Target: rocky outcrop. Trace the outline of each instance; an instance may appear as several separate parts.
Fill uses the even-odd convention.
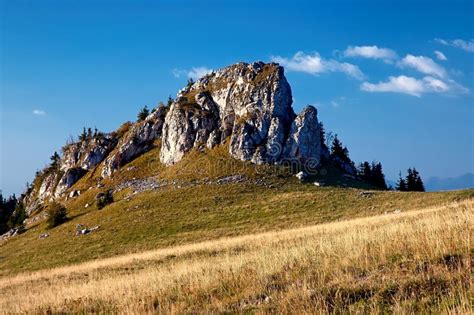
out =
[[[73,185],[86,173],[86,169],[79,167],[68,168],[64,173],[64,174],[60,179],[54,192],[54,197],[58,197],[62,194]]]
[[[321,128],[317,116],[317,110],[312,106],[308,106],[298,115],[292,124],[289,136],[284,147],[284,157],[290,159],[296,159],[304,163],[310,161],[316,165],[320,164],[321,160],[330,156],[327,148],[322,141],[321,132]]]
[[[279,159],[287,135],[294,117],[294,113],[291,106],[292,100],[291,89],[285,77],[283,68],[276,64],[265,64],[261,62],[251,64],[241,63],[220,70],[203,77],[189,87],[179,92],[177,100],[171,105],[170,112],[166,118],[163,128],[161,155],[161,161],[165,164],[172,164],[180,160],[186,152],[194,148],[211,147],[222,143],[230,136],[229,147],[229,154],[237,159],[259,163],[275,161]]]
[[[268,163],[281,163],[287,160],[318,166],[323,159],[329,159],[350,175],[356,172],[351,160],[343,161],[330,157],[327,147],[323,143],[321,127],[314,107],[308,106],[296,117],[292,107],[292,93],[281,66],[274,63],[255,62],[251,64],[239,63],[214,72],[205,76],[178,92],[176,100],[169,106],[159,106],[141,122],[124,124],[118,131],[110,134],[88,134],[82,136],[83,140],[63,147],[63,156],[50,167],[39,173],[34,184],[24,198],[26,203],[35,207],[44,200],[57,198],[61,196],[87,172],[101,166],[101,175],[107,178],[121,167],[152,148],[157,140],[161,141],[160,161],[166,165],[178,163],[189,150],[202,150],[219,145],[227,145],[230,156],[243,161],[250,161],[257,164]]]
[[[241,63],[219,70],[200,79],[192,85],[179,92],[177,99],[172,105],[163,127],[162,145],[160,159],[165,164],[172,164],[182,159],[185,153],[192,149],[209,148],[228,140],[229,152],[234,158],[259,164],[278,162],[289,159],[305,163],[310,160],[314,165],[318,165],[322,159],[329,158],[329,153],[323,142],[316,109],[311,106],[306,107],[301,114],[296,117],[291,106],[292,102],[291,88],[285,78],[283,68],[276,64],[266,64],[258,62],[251,64]]]
[[[41,202],[46,200],[58,198],[77,182],[87,171],[93,169],[102,162],[117,143],[116,138],[111,135],[107,135],[99,133],[94,135],[89,135],[86,139],[67,145],[63,148],[63,155],[55,164],[46,168],[37,174],[35,181],[39,184],[35,187],[32,187],[30,191],[23,197],[23,201],[27,208],[27,213],[31,213],[35,209],[40,206]]]
[[[111,176],[118,168],[129,162],[141,154],[149,150],[156,139],[160,139],[165,118],[168,109],[164,106],[160,106],[145,119],[144,121],[134,124],[126,134],[122,138],[117,146],[117,149],[105,160],[102,172],[102,176],[105,177]]]
[[[74,143],[68,145],[63,148],[63,155],[60,161],[59,166],[60,170],[65,172],[73,168],[80,168],[84,170],[90,170],[102,162],[108,154],[115,146],[117,143],[117,139],[110,135],[99,134],[87,139]]]

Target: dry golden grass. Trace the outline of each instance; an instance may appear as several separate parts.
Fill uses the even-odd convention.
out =
[[[424,312],[467,313],[471,311],[470,298],[472,291],[470,272],[472,255],[471,236],[474,223],[474,200],[469,200],[443,206],[396,214],[389,214],[318,225],[309,227],[228,238],[121,256],[69,266],[0,278],[0,309],[6,313],[29,313],[66,312],[101,313],[113,312],[124,313],[254,312],[313,313],[335,312],[370,313],[386,312],[403,313]]]

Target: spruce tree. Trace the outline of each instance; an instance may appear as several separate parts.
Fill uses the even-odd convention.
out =
[[[331,155],[335,157],[342,157],[344,154],[344,149],[343,149],[341,141],[338,138],[337,134],[336,133],[332,142],[331,149]]]
[[[52,167],[50,168],[56,169],[59,165],[60,158],[59,154],[55,151],[53,155],[50,158],[51,162],[50,166]]]
[[[319,122],[320,136],[320,142],[322,146],[325,146],[326,138],[325,131],[324,127],[323,122]]]
[[[405,179],[401,177],[401,171],[399,174],[399,178],[397,183],[395,189],[399,191],[407,191],[407,187]]]
[[[415,183],[415,179],[412,168],[408,168],[407,173],[406,180],[405,178],[407,189],[407,191],[413,191],[414,189]]]
[[[139,122],[145,120],[148,115],[149,115],[149,110],[147,106],[144,106],[140,111],[137,116]]]
[[[86,141],[87,136],[86,129],[87,128],[83,127],[83,131],[82,132],[79,136],[79,139],[81,142]]]
[[[374,163],[372,164],[371,173],[371,178],[373,185],[380,189],[387,190],[387,186],[385,180],[385,176],[383,173],[382,165],[379,161],[379,163]]]
[[[167,102],[167,106],[171,106],[174,101],[172,97],[170,96],[172,95],[170,95]]]
[[[413,191],[423,192],[425,191],[424,184],[422,180],[418,171],[414,168],[413,167],[414,181]]]
[[[189,78],[187,82],[187,88],[190,88],[194,83],[194,82],[193,78]]]

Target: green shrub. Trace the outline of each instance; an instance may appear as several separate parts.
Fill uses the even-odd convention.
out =
[[[96,201],[97,207],[99,210],[105,207],[105,206],[114,202],[112,190],[109,190],[105,192],[102,192],[96,195]]]
[[[52,228],[57,226],[67,221],[67,211],[65,207],[61,204],[56,202],[52,202],[49,206],[47,210],[48,218],[47,220],[48,228]]]

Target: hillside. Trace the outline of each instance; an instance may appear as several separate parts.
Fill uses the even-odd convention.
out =
[[[112,179],[103,182],[103,186],[92,186],[96,176],[93,172],[83,177],[73,188],[85,191],[78,196],[63,201],[69,212],[69,221],[53,229],[47,229],[43,212],[27,220],[27,232],[11,238],[1,244],[0,275],[58,266],[127,253],[204,240],[321,223],[398,211],[405,211],[473,198],[474,190],[439,193],[410,193],[371,191],[343,187],[358,186],[365,189],[369,188],[364,182],[337,175],[337,169],[328,172],[329,175],[320,175],[303,183],[293,176],[289,176],[286,169],[237,161],[228,156],[224,145],[204,153],[192,152],[176,165],[166,167],[157,162],[160,148],[153,149],[117,172]],[[95,204],[96,193],[113,188],[115,202],[99,211]],[[75,235],[79,225],[79,229],[101,226],[98,230],[86,235]],[[313,184],[314,179],[329,186],[319,187]],[[45,232],[50,236],[40,238]]]
[[[285,229],[274,232],[251,234],[261,229],[242,221],[236,229],[248,227],[244,236],[197,242],[205,236],[197,230],[184,229],[182,233],[194,238],[193,243],[88,262],[81,264],[0,278],[0,308],[6,312],[141,313],[251,312],[293,312],[370,313],[470,313],[470,254],[472,248],[466,233],[474,224],[472,199],[442,206],[428,207],[421,210],[386,214],[295,229]],[[294,222],[304,212],[297,206],[284,212]],[[317,210],[305,213],[305,223],[323,220]],[[108,234],[105,229],[96,234],[85,236],[96,241]],[[342,208],[337,210],[340,218],[349,216],[352,210]],[[303,195],[310,194],[314,197],[329,196],[328,192],[310,193],[304,190]],[[57,243],[53,249],[58,253],[67,249]],[[54,231],[64,239],[66,229]],[[85,238],[79,238],[74,241],[86,243]],[[269,217],[258,222],[271,222]],[[429,195],[435,199],[443,195]],[[281,221],[285,216],[274,216]],[[210,219],[218,214],[205,216]],[[178,222],[190,222],[184,218]]]
[[[309,105],[298,114],[293,112],[291,88],[279,64],[239,63],[213,72],[188,85],[166,104],[160,104],[150,112],[143,111],[136,122],[127,122],[111,133],[87,130],[52,156],[51,164],[39,172],[20,200],[28,217],[0,238],[0,309],[9,312],[153,313],[238,312],[250,310],[290,313],[314,309],[333,312],[384,312],[465,311],[467,307],[469,245],[464,236],[472,222],[474,190],[429,193],[388,191],[358,173],[348,151],[336,137],[330,149],[316,108]],[[68,219],[53,227],[47,225],[48,211],[61,206],[66,208]],[[381,163],[366,166],[378,171],[378,180],[384,182]]]

